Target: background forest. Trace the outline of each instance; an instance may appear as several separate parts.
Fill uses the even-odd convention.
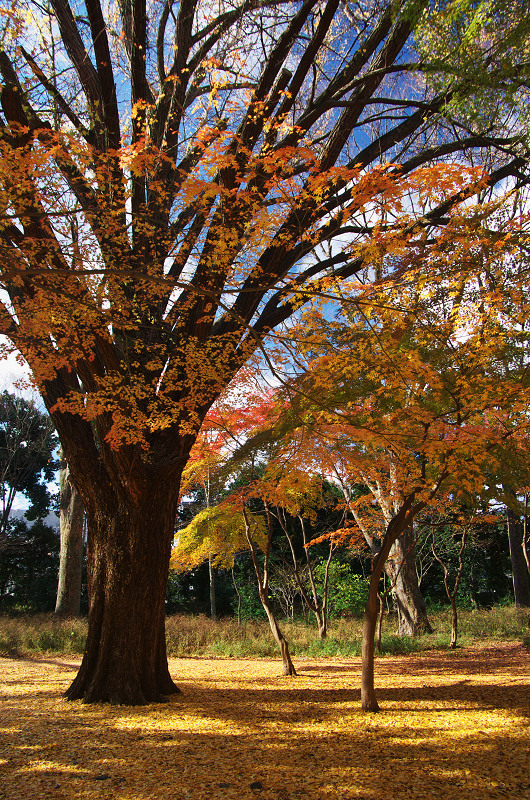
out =
[[[57,474],[57,440],[46,415],[40,412],[36,404],[4,391],[1,396],[0,419],[3,512],[0,542],[0,611],[11,614],[54,611],[56,605],[60,547],[58,524],[59,502],[57,487],[49,481]],[[318,593],[322,592],[330,551],[327,614],[333,627],[340,621],[363,616],[371,565],[370,547],[358,532],[354,537],[345,519],[345,498],[338,485],[324,479],[310,499],[313,508],[306,508],[307,517],[291,513],[280,505],[274,507],[269,592],[271,601],[278,618],[313,624],[314,616],[304,596],[311,592],[307,561],[309,553]],[[418,584],[429,614],[450,604],[444,585],[444,565],[454,578],[461,568],[457,602],[461,608],[476,609],[515,603],[508,531],[511,525],[522,543],[527,519],[506,507],[483,500],[466,522],[463,508],[455,508],[442,515],[435,510],[425,512],[414,524],[414,558]],[[166,599],[167,614],[206,615],[213,619],[227,617],[242,621],[266,619],[259,595],[251,555],[235,536],[230,563],[215,564],[218,553],[206,558],[191,554],[198,563],[184,570],[182,564],[171,570]],[[217,472],[203,453],[190,472],[190,485],[179,508],[176,543],[184,541],[178,530],[188,531],[205,511],[251,483],[248,464],[239,464],[230,479],[217,466]],[[397,615],[389,577],[380,582],[386,611]],[[82,571],[79,615],[87,612],[86,569]],[[12,514],[13,502],[25,498],[27,510]],[[255,499],[250,502],[256,515],[263,511],[263,500]],[[225,523],[229,530],[237,527],[237,520],[229,515]],[[354,486],[357,497],[362,497],[366,487]],[[298,580],[293,565],[293,549],[296,557]],[[460,554],[464,530],[468,538]],[[336,541],[330,549],[330,535],[335,534]],[[316,541],[310,548],[304,547],[304,541]],[[525,595],[518,597],[519,605],[525,605]],[[208,483],[198,481],[207,474]]]

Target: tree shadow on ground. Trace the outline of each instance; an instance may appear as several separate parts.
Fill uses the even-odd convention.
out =
[[[334,674],[339,674],[342,672],[352,673],[352,667],[351,662],[342,664],[340,663],[327,665],[311,664],[307,664],[302,663],[296,663],[296,669],[299,674],[306,674],[309,676],[313,673],[323,674],[327,673]]]
[[[244,800],[351,800],[430,800],[437,794],[461,800],[491,800],[522,796],[530,787],[527,766],[527,719],[530,708],[528,685],[529,664],[523,670],[514,652],[479,682],[463,665],[453,672],[453,662],[446,663],[446,675],[435,672],[428,683],[417,672],[421,658],[392,659],[378,675],[380,701],[385,709],[380,715],[363,714],[359,709],[359,663],[317,663],[307,664],[312,675],[291,679],[277,676],[277,665],[271,662],[240,662],[239,670],[231,663],[207,662],[173,661],[172,666],[183,692],[166,704],[135,708],[81,705],[60,698],[71,676],[62,663],[21,663],[8,659],[3,666],[0,781],[6,800],[78,798],[114,798],[118,800]]]

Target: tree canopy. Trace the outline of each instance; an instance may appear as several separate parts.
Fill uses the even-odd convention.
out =
[[[53,426],[48,416],[37,408],[34,402],[4,390],[0,395],[0,486],[2,502],[1,511],[0,542],[4,537],[17,493],[23,495],[30,504],[24,516],[31,520],[46,517],[50,511],[51,497],[47,484],[54,478],[56,464],[54,453],[57,442]]]
[[[48,485],[54,479],[57,463],[54,454],[57,444],[57,438],[49,416],[32,401],[4,390],[0,396],[0,606],[9,607],[30,608],[48,610],[51,605],[50,595],[56,587],[58,548],[56,532],[43,522],[53,508],[53,497]],[[21,501],[28,506],[22,516],[17,516],[17,502]]]
[[[99,446],[104,449],[149,449],[160,436],[193,436],[212,402],[268,331],[290,316],[307,296],[359,271],[358,239],[372,240],[382,219],[397,214],[413,190],[406,177],[436,159],[461,159],[474,152],[478,163],[492,164],[489,185],[510,175],[519,179],[525,158],[520,132],[508,136],[504,119],[478,117],[468,132],[452,113],[451,98],[474,91],[468,75],[456,83],[445,78],[449,55],[427,53],[426,80],[420,81],[424,53],[417,51],[413,26],[460,13],[452,28],[454,63],[470,50],[492,80],[503,70],[498,96],[524,92],[526,68],[513,45],[505,51],[510,70],[499,59],[500,46],[522,38],[516,8],[512,25],[497,33],[495,44],[480,42],[476,16],[449,3],[435,13],[421,0],[392,4],[369,2],[358,8],[338,1],[297,3],[247,2],[214,8],[194,0],[148,8],[141,0],[120,3],[105,16],[99,1],[85,3],[86,16],[74,14],[66,0],[53,0],[49,19],[32,2],[23,5],[25,13],[6,16],[2,61],[2,153],[4,284],[10,298],[3,308],[3,329],[30,364],[35,379],[57,417],[69,411],[95,421]],[[466,191],[457,175],[446,195],[423,196],[416,208],[420,219],[435,223]],[[436,67],[443,80],[437,93],[430,79]],[[480,4],[485,21],[492,13],[488,2]]]

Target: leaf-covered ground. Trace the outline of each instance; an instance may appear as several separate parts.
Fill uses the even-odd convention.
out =
[[[61,699],[73,676],[78,662],[59,658],[24,660],[0,659],[0,798],[7,800],[53,800],[63,798],[115,798],[119,800],[218,800],[303,800],[363,798],[370,800],[489,800],[522,798],[530,794],[530,653],[520,645],[503,644],[493,647],[385,659],[377,661],[378,696],[384,711],[374,716],[359,711],[359,659],[297,660],[299,678],[281,678],[277,660],[172,659],[170,670],[184,692],[169,703],[136,708],[81,705]]]

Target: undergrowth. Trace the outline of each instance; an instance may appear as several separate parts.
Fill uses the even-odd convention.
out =
[[[83,653],[86,638],[87,624],[85,619],[56,620],[52,614],[38,614],[19,616],[0,616],[0,655],[22,655],[42,653],[79,654]]]
[[[214,622],[205,616],[177,615],[168,617],[166,628],[167,648],[169,657],[277,657],[278,650],[265,621],[245,621],[240,624],[234,619],[227,618]],[[0,616],[0,655],[53,654],[78,655],[83,653],[87,624],[84,619],[58,621],[51,615]],[[305,622],[282,621],[281,626],[293,656],[330,657],[359,656],[361,652],[362,620],[345,618],[332,621],[327,638],[320,641],[315,627]],[[490,640],[512,640],[530,643],[530,611],[517,610],[514,606],[500,606],[489,609],[459,609],[459,647]],[[395,621],[390,617],[385,618],[380,654],[404,654],[436,648],[448,647],[451,627],[450,609],[430,613],[430,619],[434,633],[415,638],[395,636]]]

